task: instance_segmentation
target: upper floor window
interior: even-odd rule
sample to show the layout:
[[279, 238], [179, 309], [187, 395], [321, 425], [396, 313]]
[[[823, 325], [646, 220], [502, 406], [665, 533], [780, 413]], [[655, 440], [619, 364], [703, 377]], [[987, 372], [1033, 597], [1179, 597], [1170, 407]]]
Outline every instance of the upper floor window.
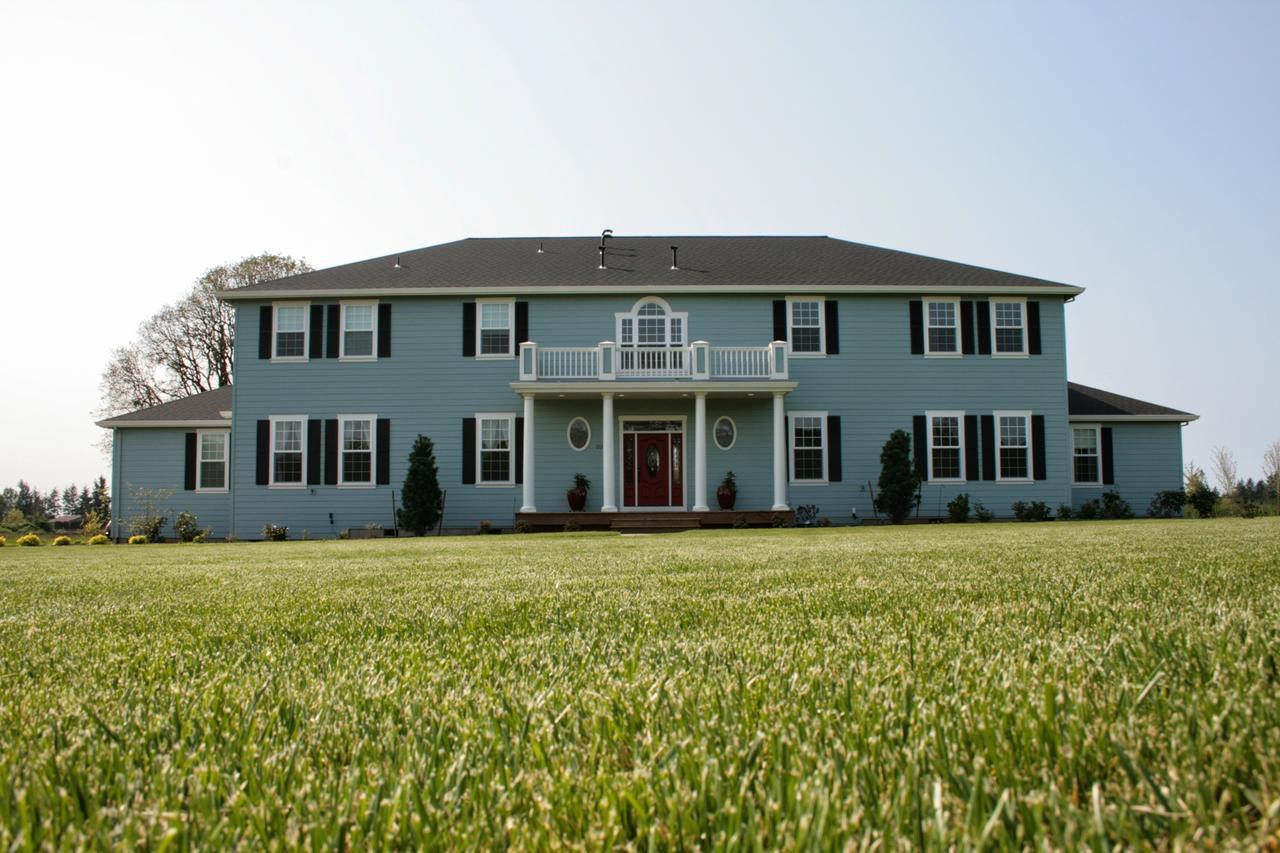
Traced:
[[963, 434], [961, 426], [963, 412], [928, 413], [929, 481], [964, 480], [963, 463]]
[[228, 433], [224, 431], [200, 431], [198, 435], [199, 455], [197, 469], [197, 482], [196, 487], [198, 491], [221, 491], [227, 489], [227, 447]]
[[687, 340], [687, 312], [673, 312], [667, 302], [657, 297], [648, 297], [637, 302], [630, 312], [616, 314], [618, 342], [622, 347], [683, 347]]
[[993, 301], [991, 305], [994, 339], [994, 355], [1026, 355], [1025, 301]]
[[343, 302], [341, 306], [341, 344], [340, 357], [346, 359], [373, 358], [375, 353], [374, 349], [376, 316], [376, 303], [368, 302]]
[[272, 358], [277, 359], [305, 359], [308, 351], [308, 304], [278, 304], [274, 306], [274, 316], [273, 321], [274, 333]]
[[476, 352], [478, 357], [511, 357], [513, 353], [513, 340], [514, 300], [490, 300], [478, 299], [476, 302], [479, 314], [479, 321], [477, 325], [477, 341]]
[[944, 354], [950, 355], [959, 354], [959, 304], [957, 300], [926, 301], [926, 353], [935, 355]]
[[306, 418], [301, 416], [278, 416], [270, 418], [272, 435], [270, 469], [271, 474], [270, 485], [300, 486], [304, 484], [303, 473], [305, 469], [304, 458], [305, 451], [304, 436]]
[[996, 412], [998, 439], [998, 461], [997, 480], [1028, 480], [1031, 475], [1031, 466], [1029, 438], [1030, 434], [1030, 414], [1023, 412]]
[[477, 449], [478, 459], [477, 469], [479, 473], [478, 484], [507, 485], [513, 483], [514, 462], [513, 458], [514, 452], [513, 438], [514, 428], [514, 416], [507, 414], [477, 414], [476, 419], [478, 434]]
[[791, 479], [793, 483], [825, 483], [827, 469], [826, 412], [800, 412], [790, 415], [791, 429]]
[[788, 300], [788, 340], [790, 344], [790, 351], [794, 354], [823, 354], [824, 330], [823, 326], [824, 314], [822, 300], [813, 298], [793, 298]]
[[1100, 427], [1096, 425], [1090, 426], [1076, 426], [1072, 428], [1073, 442], [1073, 482], [1078, 485], [1101, 485], [1100, 458]]

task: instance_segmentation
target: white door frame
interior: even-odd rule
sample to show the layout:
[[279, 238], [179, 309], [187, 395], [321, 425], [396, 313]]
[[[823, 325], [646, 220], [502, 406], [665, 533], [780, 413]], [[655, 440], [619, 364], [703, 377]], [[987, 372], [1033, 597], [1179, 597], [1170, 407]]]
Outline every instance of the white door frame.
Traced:
[[[622, 475], [617, 478], [618, 499], [616, 504], [621, 512], [687, 512], [687, 462], [688, 456], [687, 433], [687, 415], [648, 414], [642, 415], [631, 414], [617, 416], [618, 426], [617, 471]], [[680, 460], [682, 493], [682, 502], [679, 506], [653, 507], [627, 506], [625, 502], [625, 452], [626, 434], [654, 433], [655, 432], [666, 432], [680, 435], [682, 451]], [[634, 421], [679, 421], [680, 430], [648, 430], [626, 429], [627, 420]]]

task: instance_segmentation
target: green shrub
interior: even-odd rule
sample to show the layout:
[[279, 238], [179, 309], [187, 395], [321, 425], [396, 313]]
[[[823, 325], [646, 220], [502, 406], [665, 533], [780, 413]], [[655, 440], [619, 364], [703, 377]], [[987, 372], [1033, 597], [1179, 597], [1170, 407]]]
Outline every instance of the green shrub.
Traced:
[[960, 493], [947, 503], [947, 508], [950, 519], [953, 523], [964, 523], [969, 520], [970, 508], [969, 495], [966, 493]]
[[1148, 516], [1155, 518], [1171, 518], [1180, 516], [1187, 501], [1187, 493], [1181, 489], [1158, 491], [1153, 497], [1148, 508]]
[[107, 535], [99, 533], [88, 539], [88, 545], [102, 545], [109, 544], [111, 540]]
[[792, 520], [788, 518], [785, 514], [779, 513], [772, 516], [771, 525], [775, 528], [786, 528], [792, 526]]
[[422, 535], [438, 526], [443, 509], [443, 497], [438, 480], [438, 471], [431, 439], [423, 435], [418, 435], [410, 452], [408, 468], [401, 493], [402, 508], [399, 513], [399, 525], [418, 535]]
[[528, 534], [534, 532], [533, 526], [527, 521], [522, 519], [516, 522], [513, 528], [513, 533], [520, 534]]
[[733, 519], [732, 526], [735, 529], [746, 529], [750, 526], [745, 516], [740, 514]]
[[1198, 478], [1189, 487], [1186, 493], [1188, 503], [1196, 512], [1199, 518], [1209, 518], [1213, 516], [1220, 496], [1216, 489], [1209, 486]]
[[1250, 501], [1245, 501], [1240, 507], [1240, 516], [1247, 519], [1257, 518], [1261, 513], [1261, 507], [1257, 503]]
[[986, 507], [980, 500], [973, 501], [973, 510], [975, 518], [982, 523], [986, 523], [992, 521], [994, 517], [994, 513]]
[[129, 519], [128, 526], [131, 533], [145, 537], [149, 543], [162, 541], [164, 528], [168, 520], [170, 510], [162, 507], [163, 503], [173, 496], [173, 490], [155, 490], [140, 488], [133, 490], [131, 497], [133, 504], [137, 509], [135, 515]]
[[279, 526], [272, 523], [267, 523], [264, 527], [262, 532], [264, 540], [278, 542], [287, 540], [288, 536], [288, 528]]
[[191, 540], [192, 544], [202, 544], [207, 541], [207, 537], [205, 533], [201, 532], [193, 536]]
[[1062, 502], [1057, 509], [1057, 516], [1058, 520], [1071, 520], [1073, 517], [1073, 511], [1070, 505]]
[[185, 542], [192, 542], [201, 531], [198, 525], [198, 518], [193, 514], [184, 511], [179, 513], [173, 525], [180, 541]]
[[492, 530], [492, 522], [489, 520], [481, 520], [475, 532], [478, 535], [484, 535], [489, 534]]
[[819, 512], [819, 506], [812, 504], [805, 504], [797, 507], [795, 511], [795, 526], [800, 527], [809, 527], [816, 526]]
[[127, 539], [129, 545], [144, 545], [150, 543], [148, 537], [144, 535], [132, 535]]
[[920, 477], [912, 463], [910, 449], [910, 436], [904, 430], [895, 430], [883, 446], [880, 458], [882, 466], [875, 503], [876, 510], [887, 516], [892, 523], [901, 524], [917, 505]]
[[1020, 521], [1029, 522], [1048, 521], [1051, 517], [1050, 510], [1046, 503], [1042, 501], [1027, 502], [1019, 501], [1013, 504], [1011, 508], [1016, 519]]
[[1132, 519], [1134, 515], [1128, 503], [1122, 499], [1117, 491], [1108, 491], [1102, 495], [1101, 516], [1106, 519]]
[[103, 532], [104, 522], [100, 513], [90, 509], [85, 515], [82, 525], [82, 533], [85, 537], [92, 538]]
[[1077, 513], [1077, 518], [1081, 520], [1091, 520], [1095, 519], [1099, 516], [1100, 510], [1099, 504], [1097, 500], [1090, 500], [1083, 503]]
[[28, 533], [20, 537], [15, 541], [18, 546], [29, 547], [33, 547], [40, 546], [42, 543], [40, 537], [32, 533]]
[[73, 544], [72, 540], [69, 536], [63, 535], [55, 537], [52, 543], [55, 546], [68, 546]]

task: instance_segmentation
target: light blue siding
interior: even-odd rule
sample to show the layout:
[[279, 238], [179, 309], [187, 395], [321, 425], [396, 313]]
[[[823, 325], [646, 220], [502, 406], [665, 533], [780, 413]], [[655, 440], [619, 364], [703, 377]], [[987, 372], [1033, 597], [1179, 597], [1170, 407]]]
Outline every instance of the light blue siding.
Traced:
[[197, 515], [201, 527], [211, 527], [214, 538], [224, 538], [231, 529], [231, 492], [184, 491], [185, 471], [185, 434], [196, 430], [160, 428], [130, 428], [115, 430], [113, 440], [113, 491], [112, 496], [113, 536], [117, 538], [127, 537], [130, 532], [130, 522], [139, 513], [139, 505], [134, 493], [141, 489], [149, 489], [159, 496], [157, 503], [160, 508], [167, 511], [169, 521], [165, 529], [166, 538], [177, 537], [172, 525], [178, 513], [186, 511]]
[[1072, 503], [1076, 509], [1087, 500], [1099, 500], [1103, 492], [1114, 490], [1127, 502], [1138, 516], [1145, 515], [1152, 498], [1159, 491], [1181, 489], [1183, 485], [1182, 446], [1182, 426], [1175, 422], [1116, 422], [1098, 421], [1101, 425], [1112, 429], [1113, 445], [1114, 484], [1101, 486], [1073, 486]]

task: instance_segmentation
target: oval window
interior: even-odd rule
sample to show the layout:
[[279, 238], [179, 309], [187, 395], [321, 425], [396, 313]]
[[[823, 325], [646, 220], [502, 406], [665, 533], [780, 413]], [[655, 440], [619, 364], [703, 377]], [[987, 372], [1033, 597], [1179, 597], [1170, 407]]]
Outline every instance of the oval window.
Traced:
[[736, 426], [731, 418], [722, 415], [716, 422], [714, 428], [714, 439], [717, 446], [723, 450], [728, 450], [733, 446], [736, 440]]
[[583, 451], [589, 446], [591, 433], [589, 423], [584, 417], [576, 417], [571, 420], [568, 429], [568, 441], [571, 447], [577, 451]]

